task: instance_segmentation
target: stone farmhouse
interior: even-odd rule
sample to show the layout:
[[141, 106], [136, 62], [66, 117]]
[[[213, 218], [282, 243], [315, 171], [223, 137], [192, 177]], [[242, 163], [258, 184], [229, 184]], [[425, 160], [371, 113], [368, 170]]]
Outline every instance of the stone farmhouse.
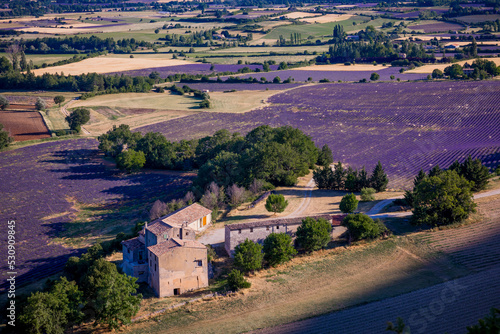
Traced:
[[[225, 251], [233, 258], [235, 247], [247, 239], [262, 244], [265, 238], [272, 233], [286, 233], [294, 237], [298, 227], [302, 224], [302, 220], [307, 217], [298, 217], [294, 218], [287, 218], [236, 224], [225, 225]], [[317, 216], [309, 216], [314, 219], [324, 218], [332, 224], [334, 231], [331, 233], [339, 234], [344, 232], [345, 228], [340, 225], [345, 215], [319, 215]]]
[[157, 219], [146, 225], [136, 238], [122, 241], [123, 258], [122, 267], [125, 274], [138, 278], [138, 282], [147, 282], [152, 288], [158, 297], [162, 297], [181, 294], [187, 291], [208, 286], [208, 274], [207, 251], [206, 246], [195, 240], [196, 233], [205, 229], [211, 224], [211, 210], [196, 203]]

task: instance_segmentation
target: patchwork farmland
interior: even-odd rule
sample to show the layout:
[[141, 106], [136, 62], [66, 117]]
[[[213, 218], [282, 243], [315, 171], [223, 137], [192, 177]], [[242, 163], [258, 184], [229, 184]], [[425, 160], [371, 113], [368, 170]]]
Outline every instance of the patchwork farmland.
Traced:
[[39, 112], [35, 110], [34, 106], [30, 105], [12, 104], [5, 110], [0, 110], [0, 124], [3, 124], [6, 129], [8, 129], [10, 135], [17, 141], [23, 141], [47, 138], [51, 137], [50, 133], [42, 117]]

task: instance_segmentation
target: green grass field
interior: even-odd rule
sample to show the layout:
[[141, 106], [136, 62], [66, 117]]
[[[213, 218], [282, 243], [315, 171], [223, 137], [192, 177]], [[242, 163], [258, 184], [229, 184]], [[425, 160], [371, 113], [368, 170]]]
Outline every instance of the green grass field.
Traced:
[[[32, 60], [34, 65], [41, 65], [44, 63], [51, 64], [58, 61], [67, 59], [71, 58], [75, 55], [73, 54], [27, 54], [26, 57], [27, 61]], [[6, 53], [0, 53], [0, 57], [5, 56], [7, 56]]]
[[[363, 29], [370, 25], [377, 27], [382, 25], [384, 22], [388, 22], [392, 21], [395, 22], [398, 20], [380, 19], [371, 20], [367, 17], [356, 16], [348, 20], [318, 24], [293, 25], [278, 27], [262, 38], [267, 39], [277, 40], [281, 34], [284, 38], [289, 39], [291, 33], [301, 33], [303, 38], [307, 38], [308, 36], [312, 36], [315, 38], [332, 35], [332, 32], [335, 25], [339, 25], [343, 26], [346, 32], [351, 32]], [[352, 25], [355, 21], [356, 25]]]

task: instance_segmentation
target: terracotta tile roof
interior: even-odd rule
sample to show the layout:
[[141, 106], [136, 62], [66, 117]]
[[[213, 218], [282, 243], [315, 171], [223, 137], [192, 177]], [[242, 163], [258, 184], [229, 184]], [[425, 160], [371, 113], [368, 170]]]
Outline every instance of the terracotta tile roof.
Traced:
[[144, 247], [144, 243], [141, 241], [140, 241], [138, 237], [122, 241], [121, 244], [128, 248], [127, 249], [132, 251], [139, 248]]
[[182, 224], [186, 222], [189, 224], [211, 213], [212, 211], [202, 206], [196, 203], [178, 210], [158, 219], [172, 227], [181, 227]]
[[[294, 218], [284, 218], [271, 220], [259, 221], [244, 223], [226, 225], [226, 228], [230, 230], [246, 229], [266, 226], [289, 225], [300, 225], [304, 219], [308, 217], [296, 217]], [[332, 225], [336, 226], [340, 225], [345, 215], [319, 215], [315, 216], [307, 216], [316, 220], [322, 218], [332, 222]]]
[[167, 233], [171, 228], [172, 227], [168, 226], [161, 221], [162, 220], [157, 219], [147, 226], [146, 229], [157, 236], [163, 236], [163, 234]]
[[148, 247], [148, 250], [154, 254], [159, 257], [167, 252], [171, 249], [177, 247], [202, 248], [206, 248], [206, 246], [199, 242], [194, 240], [183, 240], [176, 238], [172, 238], [158, 244]]

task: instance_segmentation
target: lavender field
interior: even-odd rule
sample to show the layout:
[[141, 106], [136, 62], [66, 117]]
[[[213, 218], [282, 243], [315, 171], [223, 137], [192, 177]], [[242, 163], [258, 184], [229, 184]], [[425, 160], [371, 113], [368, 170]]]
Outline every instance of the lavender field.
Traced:
[[[18, 273], [17, 282], [18, 286], [26, 282], [47, 276], [62, 269], [68, 257], [80, 250], [68, 249], [51, 242], [52, 237], [61, 237], [60, 233], [68, 230], [75, 215], [74, 203], [90, 205], [100, 209], [114, 208], [113, 213], [103, 218], [102, 225], [97, 235], [112, 235], [118, 232], [106, 224], [110, 221], [117, 222], [128, 229], [143, 218], [143, 214], [149, 210], [152, 201], [158, 198], [168, 199], [175, 196], [190, 184], [190, 179], [158, 173], [145, 173], [129, 176], [120, 174], [114, 169], [103, 165], [102, 160], [97, 154], [97, 141], [92, 139], [81, 139], [46, 143], [0, 153], [0, 192], [2, 196], [0, 203], [0, 218], [5, 229], [8, 220], [16, 220], [16, 267]], [[126, 208], [126, 203], [132, 200], [137, 210], [120, 213], [120, 209]], [[5, 275], [8, 270], [4, 262], [0, 268]], [[2, 243], [7, 245], [6, 234], [2, 234]], [[5, 285], [1, 285], [0, 292], [5, 290]]]
[[500, 81], [482, 81], [478, 82], [436, 82], [329, 84], [300, 87], [269, 97], [270, 106], [242, 114], [220, 114], [207, 112], [136, 129], [142, 132], [154, 131], [163, 133], [171, 140], [187, 139], [206, 135], [222, 129], [244, 133], [260, 125], [267, 124], [275, 127], [287, 125], [299, 128], [312, 137], [318, 147], [328, 143], [336, 159], [358, 168], [364, 165], [370, 170], [380, 159], [390, 177], [389, 187], [399, 189], [410, 186], [412, 179], [420, 168], [428, 170], [437, 164], [442, 167], [447, 167], [456, 159], [463, 160], [470, 154], [475, 158], [481, 158], [490, 169], [500, 165]]
[[400, 73], [399, 71], [402, 67], [390, 67], [379, 70], [379, 67], [374, 67], [374, 71], [323, 71], [302, 69], [288, 70], [247, 74], [240, 76], [240, 77], [245, 78], [252, 77], [260, 80], [262, 77], [271, 82], [277, 75], [282, 81], [291, 78], [298, 82], [306, 82], [310, 77], [313, 81], [317, 82], [323, 79], [327, 79], [330, 81], [349, 81], [347, 82], [358, 81], [364, 79], [369, 80], [372, 73], [378, 73], [380, 77], [379, 80], [387, 81], [391, 81], [391, 75], [402, 80], [423, 80], [427, 78], [427, 74]]
[[[262, 65], [226, 64], [214, 64], [213, 70], [210, 70], [212, 64], [208, 63], [198, 63], [200, 64], [179, 65], [175, 66], [155, 67], [142, 69], [108, 73], [109, 75], [122, 74], [132, 76], [147, 76], [154, 71], [158, 72], [161, 78], [165, 78], [170, 75], [181, 74], [186, 74], [197, 75], [195, 74], [208, 75], [213, 73], [228, 72], [236, 72], [244, 67], [248, 67], [253, 71], [258, 68], [262, 70], [263, 69]], [[276, 70], [279, 65], [270, 65], [270, 70]]]

